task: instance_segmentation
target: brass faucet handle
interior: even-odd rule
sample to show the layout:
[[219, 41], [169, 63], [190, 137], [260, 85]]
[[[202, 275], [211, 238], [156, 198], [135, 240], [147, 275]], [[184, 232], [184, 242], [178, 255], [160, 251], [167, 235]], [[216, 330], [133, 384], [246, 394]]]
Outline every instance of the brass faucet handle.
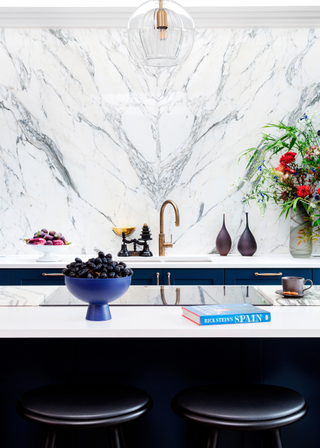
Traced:
[[172, 237], [172, 233], [171, 236], [171, 242], [164, 242], [163, 246], [166, 248], [172, 248], [173, 246]]

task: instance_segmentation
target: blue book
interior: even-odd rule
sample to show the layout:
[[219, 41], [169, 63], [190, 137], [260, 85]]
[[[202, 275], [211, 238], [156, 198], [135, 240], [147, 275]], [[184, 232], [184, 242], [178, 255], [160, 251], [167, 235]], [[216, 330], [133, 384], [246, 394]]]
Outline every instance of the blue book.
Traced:
[[244, 304], [235, 304], [213, 305], [186, 306], [182, 307], [182, 316], [201, 326], [206, 325], [232, 324], [249, 323], [271, 322], [271, 313], [250, 304]]

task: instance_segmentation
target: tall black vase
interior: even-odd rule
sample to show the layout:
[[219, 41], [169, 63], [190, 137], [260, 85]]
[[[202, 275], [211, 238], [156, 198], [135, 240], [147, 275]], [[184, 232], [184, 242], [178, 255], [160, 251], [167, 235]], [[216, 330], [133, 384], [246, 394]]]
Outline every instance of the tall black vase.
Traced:
[[222, 256], [227, 256], [231, 248], [232, 244], [231, 238], [226, 228], [225, 223], [225, 214], [223, 214], [223, 224], [221, 229], [216, 239], [216, 247], [221, 257]]
[[257, 249], [257, 245], [254, 237], [252, 233], [249, 228], [248, 221], [248, 213], [246, 213], [246, 227], [239, 240], [238, 245], [238, 250], [242, 256], [251, 256], [255, 253]]

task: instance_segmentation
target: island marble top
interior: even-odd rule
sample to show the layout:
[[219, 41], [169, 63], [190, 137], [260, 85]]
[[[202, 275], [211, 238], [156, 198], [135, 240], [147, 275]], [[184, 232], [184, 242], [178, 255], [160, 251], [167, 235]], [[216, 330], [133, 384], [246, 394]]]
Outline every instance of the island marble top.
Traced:
[[[130, 306], [123, 297], [111, 307], [112, 320], [105, 322], [90, 322], [85, 319], [87, 305], [75, 306], [80, 304], [68, 293], [65, 286], [5, 286], [0, 288], [0, 337], [5, 338], [73, 338], [120, 338], [133, 337], [137, 338], [212, 337], [251, 337], [255, 338], [270, 337], [320, 337], [320, 306], [300, 306], [308, 303], [295, 300], [286, 305], [300, 305], [298, 306], [277, 306], [285, 304], [276, 300], [281, 297], [275, 294], [275, 286], [261, 286], [257, 287], [237, 286], [207, 286], [203, 287], [175, 286], [158, 287], [154, 286], [130, 286], [136, 305]], [[251, 297], [255, 298], [250, 302], [256, 302], [256, 298], [260, 297], [259, 307], [271, 312], [271, 322], [251, 324], [231, 324], [200, 327], [182, 317], [181, 310], [182, 301], [189, 304], [210, 303], [244, 303]], [[317, 305], [320, 301], [320, 289], [315, 287], [312, 301]], [[145, 295], [140, 304], [136, 299], [144, 289]], [[70, 306], [58, 305], [59, 301], [67, 299]], [[163, 289], [168, 306], [163, 303], [161, 291]], [[178, 291], [180, 302], [176, 304]], [[149, 302], [155, 306], [147, 306]]]

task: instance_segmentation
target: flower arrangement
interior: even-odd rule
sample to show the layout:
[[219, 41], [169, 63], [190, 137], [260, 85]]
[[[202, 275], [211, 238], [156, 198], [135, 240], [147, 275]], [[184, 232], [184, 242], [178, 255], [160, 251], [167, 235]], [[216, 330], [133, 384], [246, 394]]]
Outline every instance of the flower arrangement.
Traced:
[[266, 209], [267, 203], [278, 204], [282, 209], [279, 216], [283, 215], [287, 218], [291, 208], [295, 213], [298, 208], [303, 207], [306, 213], [306, 220], [312, 221], [312, 225], [307, 226], [300, 231], [300, 240], [306, 242], [320, 240], [320, 130], [317, 130], [313, 122], [315, 118], [305, 113], [298, 121], [297, 126], [287, 126], [281, 122], [277, 124], [268, 124], [263, 128], [273, 128], [279, 135], [263, 134], [262, 144], [257, 148], [251, 148], [245, 151], [240, 155], [248, 157], [247, 172], [246, 176], [237, 188], [243, 192], [243, 187], [247, 187], [242, 200], [243, 204], [255, 200], [263, 216]]

